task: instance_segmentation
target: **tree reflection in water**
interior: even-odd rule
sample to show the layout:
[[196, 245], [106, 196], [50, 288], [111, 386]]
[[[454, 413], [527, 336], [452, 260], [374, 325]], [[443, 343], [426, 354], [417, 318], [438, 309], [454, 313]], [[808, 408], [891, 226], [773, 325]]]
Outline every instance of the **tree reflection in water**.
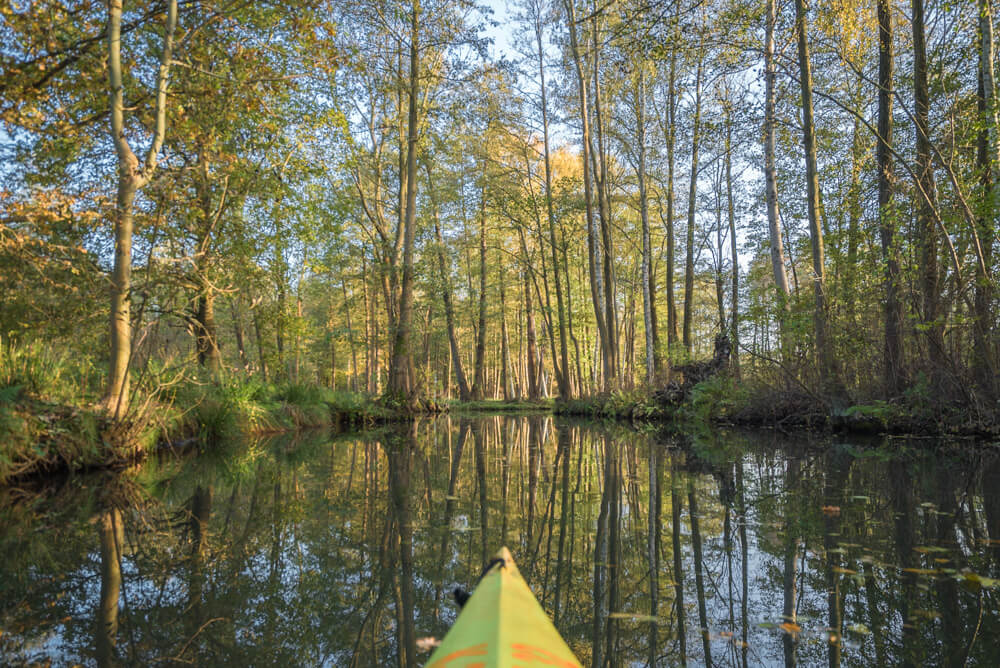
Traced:
[[626, 430], [531, 416], [424, 420], [364, 434], [240, 446], [209, 455], [163, 458], [123, 474], [76, 477], [48, 490], [7, 489], [0, 493], [0, 584], [0, 651], [5, 663], [320, 665], [419, 665], [428, 657], [420, 639], [442, 636], [457, 615], [449, 591], [474, 585], [484, 561], [504, 543], [511, 547], [530, 585], [582, 662], [591, 666], [662, 665], [951, 665], [1000, 663], [997, 581], [1000, 577], [1000, 464], [984, 454], [926, 456], [828, 441], [783, 440], [771, 434], [648, 435]]

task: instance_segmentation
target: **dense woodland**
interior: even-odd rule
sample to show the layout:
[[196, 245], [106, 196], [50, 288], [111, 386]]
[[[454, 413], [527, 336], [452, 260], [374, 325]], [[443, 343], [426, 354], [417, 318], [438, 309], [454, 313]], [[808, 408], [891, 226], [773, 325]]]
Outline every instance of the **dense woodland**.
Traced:
[[730, 338], [733, 374], [768, 388], [793, 388], [836, 405], [905, 397], [994, 410], [997, 392], [997, 162], [1000, 158], [992, 2], [741, 0], [514, 0], [489, 6], [469, 0], [245, 2], [240, 0], [28, 1], [0, 5], [0, 282], [0, 332], [3, 347], [57, 350], [90, 369], [111, 414], [121, 417], [135, 394], [186, 377], [313, 383], [414, 403], [415, 399], [576, 397], [659, 387], [685, 362], [711, 356], [717, 334]]

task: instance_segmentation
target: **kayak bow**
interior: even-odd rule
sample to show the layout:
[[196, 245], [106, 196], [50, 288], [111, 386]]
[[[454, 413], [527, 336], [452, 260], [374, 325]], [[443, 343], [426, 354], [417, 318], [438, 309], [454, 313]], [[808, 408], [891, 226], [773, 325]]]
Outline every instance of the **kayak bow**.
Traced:
[[581, 665], [564, 641], [522, 578], [508, 549], [504, 547], [497, 553], [495, 562], [481, 579], [453, 625], [428, 661], [427, 668], [505, 668], [539, 666], [566, 668], [580, 668]]

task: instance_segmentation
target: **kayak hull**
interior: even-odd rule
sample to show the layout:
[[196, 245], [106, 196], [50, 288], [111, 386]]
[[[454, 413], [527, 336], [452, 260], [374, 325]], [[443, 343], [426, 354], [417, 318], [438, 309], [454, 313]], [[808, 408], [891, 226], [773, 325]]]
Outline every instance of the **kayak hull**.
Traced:
[[508, 549], [504, 547], [496, 554], [496, 562], [482, 578], [451, 628], [428, 662], [425, 668], [504, 668], [542, 666], [562, 668], [580, 668], [581, 665], [564, 641], [521, 576]]

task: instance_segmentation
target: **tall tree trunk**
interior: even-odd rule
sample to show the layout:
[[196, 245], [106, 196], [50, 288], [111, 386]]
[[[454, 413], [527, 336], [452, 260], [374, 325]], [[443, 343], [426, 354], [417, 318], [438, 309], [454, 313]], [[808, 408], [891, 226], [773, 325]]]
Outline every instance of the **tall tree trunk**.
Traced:
[[656, 359], [657, 353], [656, 333], [653, 321], [655, 307], [652, 301], [651, 248], [648, 203], [646, 184], [646, 140], [645, 121], [646, 87], [643, 64], [639, 63], [635, 94], [636, 114], [636, 137], [638, 145], [638, 163], [637, 170], [642, 237], [642, 258], [641, 262], [643, 305], [643, 316], [645, 340], [646, 372], [645, 382], [650, 386], [655, 383], [658, 366]]
[[767, 0], [765, 42], [765, 65], [764, 164], [766, 204], [773, 275], [779, 302], [779, 313], [783, 324], [789, 309], [790, 288], [786, 271], [783, 247], [783, 238], [778, 208], [776, 177], [775, 142], [775, 110], [776, 106], [774, 54], [775, 48], [776, 0]]
[[[438, 262], [440, 275], [442, 300], [444, 305], [447, 332], [452, 359], [452, 364], [459, 390], [459, 398], [463, 401], [470, 401], [471, 393], [463, 366], [454, 323], [454, 311], [451, 281], [451, 274], [446, 256], [446, 249], [441, 231], [440, 220], [440, 214], [431, 177], [430, 167], [425, 162], [425, 170], [427, 174], [429, 196], [431, 201], [437, 247]], [[444, 382], [450, 384], [450, 378]]]
[[[668, 359], [673, 346], [678, 342], [678, 322], [674, 290], [675, 276], [676, 243], [674, 221], [674, 214], [675, 203], [674, 194], [676, 119], [676, 69], [677, 49], [676, 41], [671, 51], [668, 79], [667, 106], [667, 125], [665, 132], [667, 156], [666, 231], [667, 236], [666, 263], [666, 294], [668, 314]], [[675, 36], [678, 42], [676, 26], [677, 19], [675, 15]]]
[[904, 376], [902, 339], [903, 319], [900, 298], [900, 265], [898, 243], [896, 239], [896, 213], [893, 207], [893, 199], [895, 182], [892, 150], [893, 142], [892, 93], [894, 64], [891, 7], [889, 0], [878, 0], [879, 50], [878, 135], [876, 150], [876, 158], [878, 173], [878, 197], [881, 245], [885, 267], [885, 308], [884, 351], [885, 361], [884, 378], [887, 396], [892, 397], [898, 395], [902, 390]]
[[249, 358], [246, 349], [241, 308], [237, 306], [237, 299], [242, 305], [242, 295], [235, 299], [230, 299], [230, 304], [234, 333], [241, 365], [245, 373], [249, 370]]
[[545, 177], [545, 200], [547, 213], [549, 238], [550, 243], [557, 305], [560, 363], [557, 372], [557, 381], [561, 400], [566, 400], [572, 395], [566, 324], [566, 314], [560, 276], [556, 238], [556, 219], [552, 191], [552, 182], [550, 152], [549, 127], [543, 45], [543, 29], [541, 8], [537, 6], [533, 18], [537, 49], [539, 81], [540, 85]]
[[812, 254], [814, 297], [814, 325], [816, 350], [819, 360], [820, 380], [825, 390], [834, 391], [838, 383], [831, 341], [828, 334], [823, 239], [817, 166], [817, 155], [813, 111], [811, 66], [809, 52], [805, 0], [795, 0], [799, 65], [803, 121], [803, 140], [806, 170], [807, 204]]
[[501, 270], [499, 274], [500, 308], [501, 306], [501, 373], [502, 395], [505, 401], [511, 400], [514, 396], [511, 379], [511, 369], [510, 350], [506, 314], [505, 283], [504, 278], [505, 272]]
[[919, 283], [922, 305], [921, 320], [926, 329], [929, 345], [929, 359], [935, 376], [939, 376], [941, 362], [946, 354], [943, 339], [943, 324], [938, 322], [939, 310], [939, 275], [937, 251], [938, 231], [935, 218], [937, 203], [936, 187], [932, 163], [932, 153], [929, 135], [929, 99], [923, 0], [912, 0], [913, 70], [916, 146], [916, 166], [918, 185], [925, 195], [918, 198], [916, 221], [916, 244], [919, 250], [919, 264], [921, 271]]
[[576, 27], [575, 0], [563, 0], [567, 13], [571, 49], [576, 73], [582, 129], [582, 154], [585, 208], [586, 212], [588, 241], [588, 257], [592, 303], [594, 307], [599, 339], [603, 350], [604, 343], [609, 335], [609, 329], [601, 299], [601, 267], [595, 230], [594, 217], [592, 161], [587, 77], [585, 78]]
[[387, 390], [387, 394], [391, 397], [412, 402], [414, 389], [412, 375], [411, 326], [413, 299], [413, 261], [416, 220], [416, 156], [418, 140], [418, 109], [420, 92], [419, 81], [419, 44], [420, 8], [419, 0], [413, 0], [410, 19], [408, 126], [406, 169], [406, 205], [402, 228], [402, 277], [397, 320], [394, 335], [394, 342]]
[[735, 211], [732, 170], [732, 107], [727, 91], [727, 97], [725, 107], [725, 123], [726, 127], [725, 148], [725, 167], [726, 189], [731, 260], [732, 264], [731, 273], [731, 314], [730, 337], [732, 345], [731, 361], [734, 374], [738, 378], [740, 374], [739, 356], [740, 352], [739, 325], [739, 273], [738, 246], [736, 232]]
[[592, 25], [592, 59], [594, 83], [594, 106], [597, 147], [596, 155], [592, 150], [592, 160], [597, 160], [594, 166], [595, 180], [598, 190], [599, 212], [604, 285], [604, 311], [606, 322], [607, 338], [604, 342], [605, 378], [605, 392], [617, 389], [620, 383], [620, 353], [617, 310], [615, 298], [616, 286], [612, 232], [608, 160], [602, 109], [600, 77], [600, 48], [598, 36], [599, 12], [594, 9]]
[[684, 290], [683, 343], [686, 350], [690, 356], [692, 345], [693, 297], [694, 293], [694, 263], [695, 223], [698, 171], [698, 157], [700, 134], [702, 79], [703, 71], [703, 55], [699, 45], [698, 61], [696, 73], [695, 92], [695, 105], [693, 123], [692, 148], [686, 238], [685, 281]]
[[977, 384], [987, 399], [994, 399], [997, 391], [994, 370], [996, 365], [992, 345], [994, 325], [992, 311], [993, 293], [992, 280], [984, 270], [992, 261], [993, 240], [996, 230], [996, 213], [1000, 204], [997, 185], [994, 181], [996, 170], [1000, 162], [1000, 127], [998, 127], [996, 89], [994, 69], [993, 24], [991, 0], [979, 0], [979, 29], [980, 47], [978, 104], [982, 123], [978, 140], [977, 159], [981, 182], [983, 204], [979, 218], [979, 238], [984, 240], [982, 246], [982, 262], [977, 264], [975, 297], [974, 352], [974, 365]]
[[343, 306], [345, 314], [345, 323], [347, 328], [348, 340], [351, 356], [351, 378], [350, 387], [351, 391], [357, 391], [358, 362], [353, 329], [352, 325], [350, 303], [345, 280], [342, 274], [341, 279], [342, 292], [344, 299]]
[[528, 399], [536, 400], [540, 398], [539, 376], [537, 342], [532, 304], [530, 279], [526, 270], [524, 276], [524, 293], [526, 333], [527, 372], [528, 378]]
[[485, 162], [484, 164], [483, 183], [481, 192], [479, 238], [480, 273], [479, 280], [479, 300], [477, 334], [475, 354], [474, 380], [472, 390], [472, 399], [482, 399], [485, 394], [485, 364], [486, 350], [487, 270], [486, 217], [486, 185]]
[[108, 4], [107, 38], [111, 132], [118, 162], [118, 184], [115, 217], [115, 248], [110, 300], [110, 356], [107, 395], [104, 403], [112, 417], [119, 421], [127, 413], [129, 398], [129, 368], [132, 352], [131, 325], [131, 273], [134, 202], [136, 195], [151, 179], [155, 171], [166, 128], [166, 101], [174, 38], [177, 22], [177, 0], [168, 0], [162, 51], [157, 75], [155, 113], [155, 129], [145, 161], [141, 167], [125, 135], [125, 107], [121, 52], [121, 34], [122, 0], [110, 0]]

